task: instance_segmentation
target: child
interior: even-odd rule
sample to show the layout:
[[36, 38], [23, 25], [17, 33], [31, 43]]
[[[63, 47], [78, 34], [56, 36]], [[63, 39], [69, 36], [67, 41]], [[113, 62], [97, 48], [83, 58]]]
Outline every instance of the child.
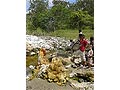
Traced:
[[92, 45], [90, 45], [89, 50], [87, 54], [88, 60], [88, 67], [94, 66], [93, 65], [93, 54]]
[[90, 37], [90, 45], [92, 45], [93, 55], [92, 59], [93, 57], [93, 64], [94, 62], [94, 37]]
[[85, 40], [85, 35], [81, 34], [83, 35], [80, 37], [80, 51], [79, 49], [80, 53], [80, 56], [83, 63], [83, 67], [84, 66], [86, 65], [86, 61], [85, 54], [86, 47], [88, 44], [87, 40]]
[[92, 49], [94, 52], [94, 37], [90, 37], [90, 45], [92, 45]]
[[79, 50], [77, 50], [74, 54], [81, 58], [81, 60], [84, 67], [86, 65], [86, 61], [85, 54], [86, 47], [88, 44], [87, 40], [85, 39], [85, 35], [81, 34], [80, 36], [79, 34], [79, 41], [80, 47], [79, 45]]

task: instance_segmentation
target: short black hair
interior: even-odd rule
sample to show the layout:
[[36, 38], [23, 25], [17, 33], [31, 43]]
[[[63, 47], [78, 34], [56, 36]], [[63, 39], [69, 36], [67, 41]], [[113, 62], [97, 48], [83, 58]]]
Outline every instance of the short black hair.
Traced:
[[83, 31], [81, 30], [79, 30], [79, 33]]
[[90, 41], [94, 40], [94, 37], [90, 37]]

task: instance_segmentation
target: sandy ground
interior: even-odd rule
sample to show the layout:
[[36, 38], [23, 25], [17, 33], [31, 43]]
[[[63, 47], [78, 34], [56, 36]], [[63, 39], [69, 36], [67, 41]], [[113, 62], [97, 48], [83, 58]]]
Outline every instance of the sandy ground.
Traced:
[[63, 86], [59, 86], [55, 83], [50, 83], [45, 80], [41, 79], [38, 79], [36, 78], [31, 81], [27, 81], [26, 84], [26, 90], [77, 90], [75, 89], [74, 89], [70, 86], [69, 85]]

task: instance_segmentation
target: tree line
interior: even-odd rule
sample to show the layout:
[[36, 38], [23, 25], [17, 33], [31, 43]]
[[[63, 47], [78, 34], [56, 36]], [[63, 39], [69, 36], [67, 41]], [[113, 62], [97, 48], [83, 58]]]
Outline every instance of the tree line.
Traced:
[[76, 2], [72, 3], [68, 2], [64, 0], [53, 0], [53, 6], [51, 7], [49, 7], [48, 0], [30, 0], [30, 4], [29, 13], [26, 14], [26, 29], [30, 31], [34, 31], [38, 28], [42, 29], [44, 31], [48, 32], [57, 30], [62, 29], [92, 29], [93, 31], [94, 27], [94, 0], [76, 0]]

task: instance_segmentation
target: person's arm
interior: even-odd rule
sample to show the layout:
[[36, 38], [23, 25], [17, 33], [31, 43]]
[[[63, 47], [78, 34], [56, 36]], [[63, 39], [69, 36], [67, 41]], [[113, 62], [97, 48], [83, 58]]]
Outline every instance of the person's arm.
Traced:
[[73, 48], [75, 44], [79, 43], [79, 40], [78, 40], [70, 47]]

